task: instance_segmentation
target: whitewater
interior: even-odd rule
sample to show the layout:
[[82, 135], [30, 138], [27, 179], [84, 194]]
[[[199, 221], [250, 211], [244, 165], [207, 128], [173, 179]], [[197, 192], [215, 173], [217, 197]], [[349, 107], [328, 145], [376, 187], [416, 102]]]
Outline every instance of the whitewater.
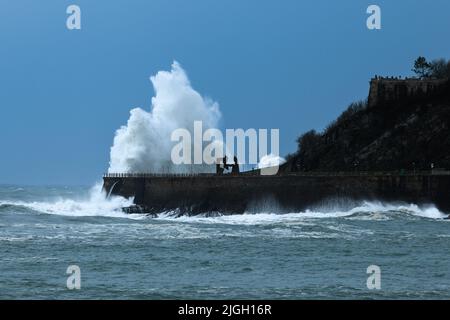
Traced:
[[[101, 190], [101, 183], [92, 188], [67, 187], [0, 186], [0, 298], [116, 299], [120, 298], [143, 299], [189, 298], [193, 299], [258, 298], [290, 299], [313, 298], [365, 298], [369, 299], [426, 298], [444, 299], [450, 297], [450, 277], [448, 256], [450, 232], [447, 216], [431, 205], [425, 207], [404, 203], [332, 201], [318, 204], [303, 212], [280, 214], [269, 208], [263, 212], [235, 215], [207, 214], [196, 216], [179, 216], [177, 212], [161, 212], [156, 218], [140, 214], [126, 215], [120, 208], [131, 204], [133, 200], [114, 196], [108, 198]], [[366, 288], [366, 270], [369, 265], [379, 265], [382, 271], [382, 290], [373, 291]], [[82, 273], [82, 288], [75, 291], [67, 290], [65, 269], [72, 264], [78, 265]]]
[[[86, 194], [65, 198], [61, 195], [53, 196], [53, 201], [0, 200], [0, 208], [20, 208], [37, 213], [63, 215], [77, 217], [87, 217], [91, 216], [136, 219], [143, 219], [149, 217], [155, 219], [174, 219], [185, 222], [224, 223], [245, 223], [267, 223], [287, 221], [309, 218], [332, 218], [349, 217], [363, 215], [383, 214], [388, 218], [389, 214], [398, 213], [419, 217], [434, 219], [446, 219], [447, 214], [440, 212], [435, 206], [431, 205], [420, 207], [414, 204], [400, 203], [396, 204], [370, 201], [344, 201], [344, 206], [340, 203], [325, 203], [312, 206], [316, 209], [300, 212], [279, 214], [270, 210], [263, 212], [250, 212], [235, 215], [216, 213], [207, 213], [194, 216], [181, 215], [176, 211], [160, 212], [157, 216], [141, 214], [127, 214], [122, 211], [123, 208], [133, 205], [133, 198], [124, 198], [120, 196], [106, 194], [102, 189], [102, 183], [98, 181]], [[24, 187], [9, 187], [9, 191], [3, 191], [3, 193], [27, 192]]]

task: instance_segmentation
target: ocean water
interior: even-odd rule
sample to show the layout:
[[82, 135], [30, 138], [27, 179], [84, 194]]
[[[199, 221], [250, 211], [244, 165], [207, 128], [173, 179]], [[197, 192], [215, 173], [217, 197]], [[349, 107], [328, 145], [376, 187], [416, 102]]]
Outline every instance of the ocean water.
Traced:
[[[130, 204], [130, 200], [117, 197], [106, 200], [99, 184], [93, 188], [53, 187], [0, 186], [0, 299], [325, 299], [450, 299], [450, 221], [432, 205], [420, 208], [412, 204], [365, 202], [353, 202], [342, 199], [332, 199], [303, 212], [280, 214], [271, 211], [270, 206], [259, 213], [229, 216], [215, 216], [179, 217], [174, 213], [162, 213], [156, 218], [139, 215], [127, 215], [120, 212], [121, 207]], [[381, 290], [368, 290], [367, 285], [367, 268], [372, 264], [380, 267]], [[69, 265], [77, 265], [81, 271], [81, 289], [69, 290], [66, 283], [69, 276], [66, 272]]]

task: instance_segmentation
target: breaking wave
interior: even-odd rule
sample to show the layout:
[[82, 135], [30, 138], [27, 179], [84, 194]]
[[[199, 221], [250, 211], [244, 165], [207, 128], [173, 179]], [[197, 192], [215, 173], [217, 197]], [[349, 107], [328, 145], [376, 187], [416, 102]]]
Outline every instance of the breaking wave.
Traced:
[[122, 197], [112, 196], [107, 198], [106, 194], [102, 190], [102, 184], [97, 182], [91, 189], [87, 199], [65, 199], [61, 198], [53, 201], [34, 201], [30, 202], [22, 201], [4, 201], [0, 200], [0, 212], [4, 210], [10, 211], [13, 209], [20, 212], [25, 212], [29, 210], [40, 213], [49, 214], [78, 217], [91, 216], [118, 217], [123, 218], [135, 218], [137, 215], [128, 215], [122, 212], [122, 208], [132, 205], [134, 199], [126, 199]]
[[[171, 160], [171, 153], [174, 143], [171, 139], [171, 135], [174, 130], [182, 128], [193, 134], [194, 130], [194, 121], [201, 121], [205, 129], [216, 128], [221, 117], [218, 103], [199, 94], [192, 86], [186, 73], [179, 63], [174, 61], [170, 71], [160, 71], [150, 78], [156, 95], [152, 98], [152, 107], [149, 112], [140, 108], [135, 108], [130, 111], [130, 117], [126, 125], [117, 130], [114, 139], [110, 154], [110, 163], [109, 172], [190, 172], [191, 166], [181, 165], [175, 166]], [[202, 147], [194, 145], [194, 149]]]
[[165, 212], [158, 215], [157, 219], [164, 220], [168, 220], [184, 222], [220, 224], [241, 224], [245, 225], [283, 223], [287, 223], [299, 221], [307, 219], [322, 219], [345, 218], [367, 220], [387, 220], [396, 217], [406, 216], [441, 220], [447, 217], [447, 215], [439, 211], [436, 207], [431, 205], [423, 207], [413, 204], [408, 204], [400, 205], [366, 201], [361, 204], [354, 207], [348, 210], [343, 210], [337, 207], [334, 208], [328, 207], [322, 210], [307, 210], [303, 212], [284, 213], [270, 212], [246, 213], [238, 215], [223, 215], [219, 213], [193, 216], [179, 215], [179, 213], [174, 211], [170, 212]]
[[[246, 225], [261, 224], [290, 223], [307, 219], [328, 219], [341, 218], [361, 220], [386, 220], [407, 217], [442, 220], [448, 216], [432, 205], [420, 206], [415, 204], [395, 203], [387, 203], [372, 201], [353, 202], [342, 199], [334, 201], [325, 201], [302, 212], [281, 213], [275, 206], [262, 206], [256, 210], [242, 214], [226, 215], [216, 212], [194, 216], [184, 215], [177, 211], [160, 212], [155, 219], [161, 221], [171, 221], [193, 223], [226, 224], [237, 224]], [[0, 213], [5, 212], [25, 213], [29, 212], [76, 217], [104, 217], [138, 219], [150, 218], [144, 214], [126, 214], [121, 209], [133, 205], [133, 199], [128, 199], [118, 196], [112, 196], [108, 197], [102, 189], [101, 183], [97, 183], [90, 191], [88, 196], [80, 199], [60, 198], [50, 201], [8, 201], [0, 200]]]

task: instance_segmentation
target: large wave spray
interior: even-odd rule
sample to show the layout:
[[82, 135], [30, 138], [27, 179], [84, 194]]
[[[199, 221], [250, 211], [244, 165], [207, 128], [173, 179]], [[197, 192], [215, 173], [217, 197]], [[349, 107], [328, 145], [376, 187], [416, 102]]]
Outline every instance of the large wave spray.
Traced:
[[219, 105], [215, 102], [203, 97], [196, 91], [192, 87], [186, 73], [176, 61], [172, 64], [171, 71], [160, 71], [150, 78], [156, 95], [152, 98], [152, 110], [148, 112], [140, 108], [130, 110], [130, 117], [126, 125], [117, 130], [110, 154], [110, 164], [108, 172], [119, 172], [123, 173], [134, 172], [180, 172], [189, 170], [186, 166], [174, 166], [170, 157], [173, 144], [170, 139], [172, 131], [178, 128], [184, 128], [190, 131], [193, 136], [193, 121], [202, 121], [204, 129], [216, 127], [221, 116], [219, 109]]

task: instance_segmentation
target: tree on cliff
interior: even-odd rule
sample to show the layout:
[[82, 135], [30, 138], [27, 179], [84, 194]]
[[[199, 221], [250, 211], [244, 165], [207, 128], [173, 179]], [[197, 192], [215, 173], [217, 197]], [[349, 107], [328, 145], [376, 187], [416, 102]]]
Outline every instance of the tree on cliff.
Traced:
[[422, 56], [420, 56], [415, 60], [414, 65], [412, 71], [421, 78], [426, 78], [430, 77], [432, 70], [431, 64], [427, 62], [426, 58]]
[[316, 165], [318, 160], [316, 156], [319, 152], [318, 147], [320, 147], [322, 143], [322, 135], [318, 133], [314, 130], [310, 130], [302, 135], [297, 139], [298, 149], [298, 155], [300, 155], [300, 162], [303, 163], [303, 170], [310, 170]]
[[446, 78], [450, 78], [450, 62], [443, 58], [438, 59], [434, 60], [430, 63], [431, 72], [433, 77], [440, 79]]
[[319, 134], [314, 130], [310, 130], [302, 135], [297, 139], [298, 149], [300, 150], [304, 149], [305, 150], [310, 149], [314, 149], [320, 142], [320, 134]]

